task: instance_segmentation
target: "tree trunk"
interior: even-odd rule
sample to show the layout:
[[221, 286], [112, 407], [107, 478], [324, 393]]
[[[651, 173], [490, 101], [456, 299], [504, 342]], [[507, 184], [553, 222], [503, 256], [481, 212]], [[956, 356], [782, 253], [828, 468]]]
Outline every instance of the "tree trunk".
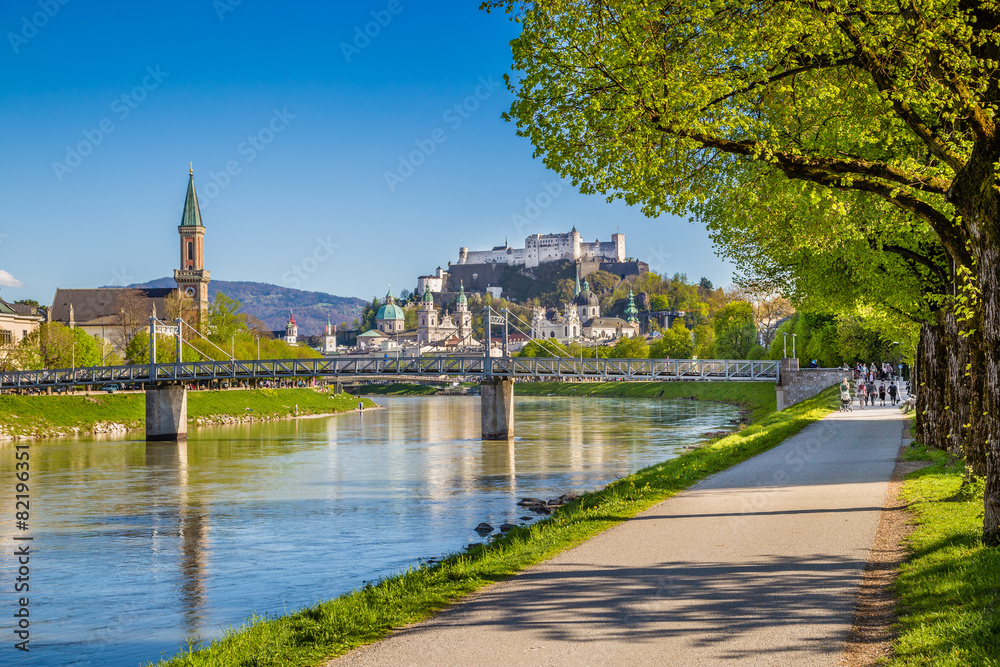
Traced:
[[998, 180], [995, 168], [1000, 155], [1000, 133], [977, 141], [966, 163], [953, 180], [948, 196], [963, 220], [956, 228], [962, 233], [973, 259], [969, 264], [975, 281], [975, 291], [959, 292], [959, 303], [976, 312], [974, 323], [978, 324], [977, 333], [968, 341], [978, 349], [975, 359], [974, 378], [982, 372], [983, 404], [986, 465], [982, 543], [990, 547], [1000, 546], [1000, 423], [997, 418], [1000, 408], [1000, 199], [996, 187]]
[[975, 336], [982, 344], [978, 346], [982, 353], [977, 361], [983, 370], [983, 411], [986, 415], [985, 443], [986, 457], [983, 536], [983, 544], [992, 547], [1000, 546], [1000, 430], [997, 419], [1000, 408], [1000, 242], [982, 244], [977, 250], [978, 286], [980, 292], [981, 336]]
[[983, 399], [985, 388], [983, 384], [981, 330], [977, 321], [965, 322], [960, 325], [953, 313], [949, 312], [944, 318], [945, 350], [947, 355], [948, 393], [947, 401], [949, 422], [949, 450], [953, 456], [964, 457], [968, 476], [983, 477], [986, 473], [986, 421], [983, 408]]
[[943, 327], [938, 324], [923, 323], [915, 361], [915, 377], [911, 383], [911, 388], [917, 395], [916, 418], [917, 441], [926, 446], [947, 451], [949, 444], [949, 423], [945, 414], [947, 378], [946, 356], [943, 352]]

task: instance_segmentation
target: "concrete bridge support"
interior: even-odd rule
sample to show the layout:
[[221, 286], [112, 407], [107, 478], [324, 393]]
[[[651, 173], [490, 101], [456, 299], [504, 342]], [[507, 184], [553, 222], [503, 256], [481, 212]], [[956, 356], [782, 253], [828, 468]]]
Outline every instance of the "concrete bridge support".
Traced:
[[187, 391], [185, 386], [181, 384], [149, 384], [145, 390], [146, 441], [186, 441], [187, 421]]
[[481, 384], [481, 408], [482, 440], [505, 440], [513, 438], [514, 428], [513, 416], [514, 412], [514, 402], [513, 381], [509, 379], [492, 378], [483, 380]]

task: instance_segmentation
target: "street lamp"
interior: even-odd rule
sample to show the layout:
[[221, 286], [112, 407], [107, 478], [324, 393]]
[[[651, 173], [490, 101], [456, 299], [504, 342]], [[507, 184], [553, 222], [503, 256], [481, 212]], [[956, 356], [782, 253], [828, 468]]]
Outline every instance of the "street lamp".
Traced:
[[785, 332], [781, 335], [783, 335], [783, 357], [787, 359], [788, 358], [787, 351], [787, 338], [788, 334], [789, 333]]
[[793, 344], [793, 352], [792, 354], [793, 358], [797, 358], [796, 351], [796, 338], [797, 334], [793, 333], [792, 332]]

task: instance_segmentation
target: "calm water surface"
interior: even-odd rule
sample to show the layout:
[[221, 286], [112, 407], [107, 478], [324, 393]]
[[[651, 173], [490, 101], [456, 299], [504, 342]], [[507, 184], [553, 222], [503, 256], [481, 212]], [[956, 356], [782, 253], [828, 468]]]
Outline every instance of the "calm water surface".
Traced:
[[[13, 583], [16, 567], [11, 557], [13, 498], [7, 498], [0, 529], [5, 547], [0, 562], [4, 607], [0, 664], [132, 666], [176, 653], [189, 642], [208, 639], [253, 615], [278, 614], [328, 599], [377, 578], [457, 550], [481, 539], [472, 529], [483, 520], [495, 526], [529, 515], [515, 504], [522, 496], [548, 497], [594, 489], [642, 467], [672, 457], [706, 431], [726, 427], [737, 408], [715, 403], [621, 399], [516, 398], [516, 442], [481, 442], [479, 398], [379, 398], [388, 409], [338, 417], [192, 431], [186, 444], [117, 440], [57, 440], [31, 443], [31, 652], [26, 654], [12, 648]], [[13, 457], [7, 453], [4, 479], [12, 479]]]

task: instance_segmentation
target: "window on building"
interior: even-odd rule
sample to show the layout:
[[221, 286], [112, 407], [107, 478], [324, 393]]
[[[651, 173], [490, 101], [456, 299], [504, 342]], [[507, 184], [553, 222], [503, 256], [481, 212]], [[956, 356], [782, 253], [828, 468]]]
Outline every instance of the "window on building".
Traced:
[[0, 345], [5, 345], [13, 343], [13, 335], [11, 331], [4, 329], [0, 329]]
[[187, 245], [187, 250], [188, 260], [193, 260], [194, 258], [193, 246], [193, 242], [188, 240]]

